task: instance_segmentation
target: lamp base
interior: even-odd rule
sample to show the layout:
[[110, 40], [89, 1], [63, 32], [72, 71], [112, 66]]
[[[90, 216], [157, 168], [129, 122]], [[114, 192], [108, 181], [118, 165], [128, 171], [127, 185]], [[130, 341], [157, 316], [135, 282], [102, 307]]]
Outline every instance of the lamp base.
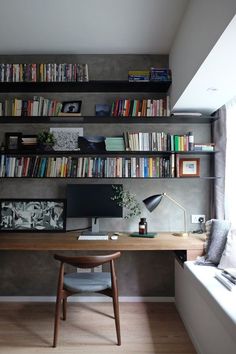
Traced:
[[172, 233], [173, 236], [182, 237], [188, 237], [188, 233], [186, 232], [175, 232], [177, 233]]

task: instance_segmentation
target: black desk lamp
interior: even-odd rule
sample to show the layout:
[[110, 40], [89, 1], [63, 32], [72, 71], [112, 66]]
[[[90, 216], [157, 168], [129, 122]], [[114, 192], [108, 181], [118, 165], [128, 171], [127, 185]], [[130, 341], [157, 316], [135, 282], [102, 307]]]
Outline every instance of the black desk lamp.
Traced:
[[163, 197], [167, 197], [169, 199], [183, 210], [184, 214], [184, 232], [174, 233], [173, 234], [173, 235], [178, 236], [186, 237], [188, 236], [186, 222], [186, 209], [181, 205], [174, 199], [166, 194], [167, 193], [163, 193], [161, 194], [153, 195], [143, 200], [143, 202], [148, 210], [151, 212], [159, 205]]

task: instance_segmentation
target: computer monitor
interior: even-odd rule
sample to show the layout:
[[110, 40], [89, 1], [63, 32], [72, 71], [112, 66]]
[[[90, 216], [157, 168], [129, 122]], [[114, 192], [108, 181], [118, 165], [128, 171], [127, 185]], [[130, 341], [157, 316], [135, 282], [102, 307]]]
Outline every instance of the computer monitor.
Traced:
[[115, 195], [116, 191], [113, 186], [117, 186], [123, 190], [123, 184], [70, 184], [67, 187], [67, 191], [66, 195], [67, 199], [67, 218], [92, 218], [92, 233], [99, 233], [99, 218], [122, 218], [123, 214], [123, 210], [122, 206], [118, 205], [117, 201], [112, 199]]

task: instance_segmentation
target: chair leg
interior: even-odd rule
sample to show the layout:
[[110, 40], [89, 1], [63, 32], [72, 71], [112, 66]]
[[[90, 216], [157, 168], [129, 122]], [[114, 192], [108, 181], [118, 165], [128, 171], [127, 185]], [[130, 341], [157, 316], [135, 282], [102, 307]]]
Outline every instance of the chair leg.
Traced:
[[57, 345], [58, 334], [59, 328], [60, 317], [61, 301], [61, 297], [59, 296], [57, 296], [56, 306], [55, 311], [55, 315], [54, 328], [54, 332], [53, 347], [56, 347]]
[[64, 298], [63, 301], [63, 316], [62, 318], [65, 322], [67, 315], [67, 298]]
[[119, 306], [118, 297], [118, 293], [117, 288], [118, 287], [114, 286], [112, 300], [113, 298], [113, 305], [115, 321], [116, 330], [117, 338], [117, 344], [120, 345], [121, 345], [121, 341], [120, 326]]

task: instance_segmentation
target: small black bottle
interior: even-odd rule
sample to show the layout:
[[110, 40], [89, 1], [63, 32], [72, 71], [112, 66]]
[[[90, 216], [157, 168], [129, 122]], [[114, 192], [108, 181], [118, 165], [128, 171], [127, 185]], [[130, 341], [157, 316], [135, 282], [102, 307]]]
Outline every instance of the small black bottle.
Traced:
[[147, 223], [146, 218], [141, 218], [139, 224], [139, 234], [147, 234]]

